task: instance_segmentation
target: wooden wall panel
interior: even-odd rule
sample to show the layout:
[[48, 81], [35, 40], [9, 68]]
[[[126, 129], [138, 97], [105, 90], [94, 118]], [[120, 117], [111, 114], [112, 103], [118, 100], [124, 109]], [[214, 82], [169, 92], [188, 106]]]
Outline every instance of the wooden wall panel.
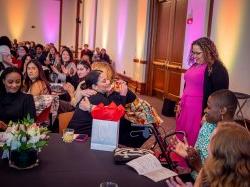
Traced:
[[173, 41], [172, 50], [172, 54], [170, 60], [170, 62], [174, 62], [177, 63], [181, 65], [182, 64], [183, 52], [184, 48], [185, 30], [186, 23], [187, 5], [187, 1], [185, 0], [177, 0], [176, 5], [175, 17], [175, 21], [173, 33], [174, 34]]
[[167, 57], [167, 50], [166, 48], [169, 41], [168, 36], [169, 32], [170, 16], [171, 3], [169, 2], [165, 2], [167, 3], [163, 3], [159, 4], [158, 17], [157, 28], [157, 32], [155, 44], [155, 54], [154, 59], [166, 59]]
[[162, 66], [155, 65], [153, 69], [154, 74], [153, 83], [153, 88], [158, 90], [162, 90], [164, 93], [164, 82], [165, 68], [166, 67]]

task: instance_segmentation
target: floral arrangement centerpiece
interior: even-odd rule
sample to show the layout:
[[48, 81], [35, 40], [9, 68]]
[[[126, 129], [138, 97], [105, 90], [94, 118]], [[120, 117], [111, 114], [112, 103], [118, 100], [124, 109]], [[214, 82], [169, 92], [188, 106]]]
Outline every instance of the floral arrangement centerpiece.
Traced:
[[48, 136], [48, 131], [46, 127], [41, 127], [34, 123], [34, 119], [31, 119], [29, 115], [20, 122], [10, 122], [4, 136], [3, 154], [1, 158], [8, 158], [10, 167], [13, 167], [19, 169], [28, 169], [38, 165], [38, 152], [47, 144]]

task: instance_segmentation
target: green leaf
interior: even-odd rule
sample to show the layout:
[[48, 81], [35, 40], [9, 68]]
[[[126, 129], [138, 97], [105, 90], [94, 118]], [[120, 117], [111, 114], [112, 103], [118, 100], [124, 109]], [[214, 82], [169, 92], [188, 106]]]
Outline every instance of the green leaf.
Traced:
[[6, 145], [8, 144], [4, 144], [3, 146], [3, 150], [9, 149], [10, 148]]
[[45, 146], [46, 144], [47, 146], [47, 141], [42, 141], [44, 140], [37, 142], [36, 144], [36, 148], [41, 148]]

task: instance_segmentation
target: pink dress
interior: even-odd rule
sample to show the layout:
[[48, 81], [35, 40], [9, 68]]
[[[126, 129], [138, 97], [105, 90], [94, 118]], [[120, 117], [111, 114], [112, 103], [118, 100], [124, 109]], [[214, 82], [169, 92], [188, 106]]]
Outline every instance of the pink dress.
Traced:
[[180, 107], [181, 105], [181, 112], [179, 116], [177, 117], [176, 122], [176, 131], [185, 131], [186, 133], [187, 139], [189, 144], [193, 146], [194, 146], [198, 136], [199, 130], [201, 126], [202, 112], [203, 90], [204, 76], [205, 70], [207, 65], [205, 64], [199, 65], [201, 64], [197, 64], [190, 67], [187, 71], [184, 76], [185, 84], [185, 86], [181, 100]]

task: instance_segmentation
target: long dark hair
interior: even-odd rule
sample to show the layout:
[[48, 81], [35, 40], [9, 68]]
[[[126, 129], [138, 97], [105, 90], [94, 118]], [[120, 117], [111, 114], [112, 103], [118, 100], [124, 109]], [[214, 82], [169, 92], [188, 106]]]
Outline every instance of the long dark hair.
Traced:
[[[5, 80], [8, 74], [13, 73], [13, 72], [18, 73], [21, 77], [21, 82], [23, 82], [23, 76], [21, 72], [18, 68], [14, 67], [9, 67], [5, 69], [2, 73], [0, 77], [0, 95], [3, 95], [1, 94], [6, 93], [5, 85], [3, 84], [3, 80]], [[21, 84], [19, 91], [21, 90], [23, 85]]]
[[39, 80], [44, 82], [46, 86], [46, 87], [48, 90], [50, 94], [51, 92], [50, 86], [47, 80], [41, 65], [37, 60], [32, 60], [29, 62], [28, 63], [26, 67], [26, 73], [24, 83], [25, 89], [23, 89], [27, 92], [30, 88], [33, 83], [31, 79], [30, 79], [28, 75], [27, 70], [29, 64], [32, 63], [38, 68], [38, 76], [36, 80], [37, 81]]
[[[64, 65], [69, 64], [68, 63], [73, 61], [73, 54], [69, 48], [67, 47], [65, 47], [62, 51], [60, 56], [61, 58], [62, 64]], [[63, 60], [62, 55], [64, 51], [67, 51], [69, 55], [70, 58], [68, 62], [63, 62]], [[65, 64], [65, 63], [66, 63], [67, 64]]]
[[85, 89], [92, 88], [92, 85], [96, 85], [99, 79], [100, 75], [102, 72], [103, 71], [97, 70], [93, 70], [91, 71], [90, 71], [88, 75], [87, 75], [85, 79], [85, 83], [81, 86], [81, 89]]

